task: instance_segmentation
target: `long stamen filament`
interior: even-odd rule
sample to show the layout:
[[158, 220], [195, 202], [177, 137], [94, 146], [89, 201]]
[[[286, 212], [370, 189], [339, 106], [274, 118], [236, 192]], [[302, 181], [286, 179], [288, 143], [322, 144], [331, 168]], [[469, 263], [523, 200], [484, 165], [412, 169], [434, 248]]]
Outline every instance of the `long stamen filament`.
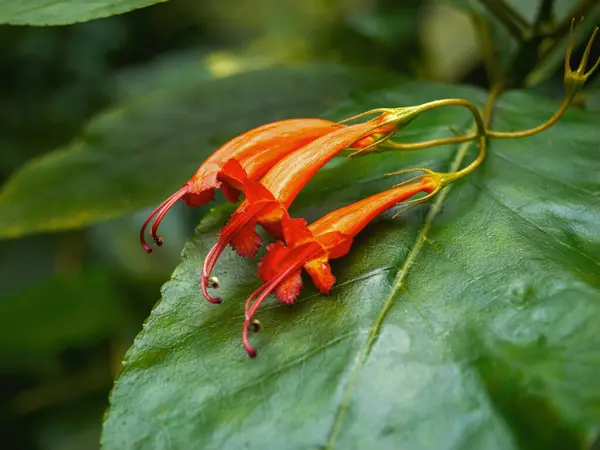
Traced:
[[206, 300], [212, 303], [217, 304], [221, 303], [222, 299], [219, 297], [212, 297], [207, 289], [213, 285], [210, 281], [212, 271], [216, 262], [231, 240], [220, 236], [218, 240], [209, 251], [205, 258], [202, 269], [200, 284], [201, 290]]
[[266, 288], [270, 282], [270, 281], [257, 288], [249, 297], [248, 297], [245, 303], [245, 317], [248, 318], [248, 314], [251, 307], [252, 300], [264, 289]]
[[221, 255], [233, 238], [236, 233], [250, 222], [260, 210], [255, 212], [252, 214], [247, 214], [248, 210], [245, 210], [241, 219], [242, 220], [232, 221], [223, 228], [218, 240], [209, 251], [205, 258], [201, 273], [200, 287], [205, 298], [209, 302], [217, 304], [222, 302], [221, 297], [214, 297], [210, 295], [207, 288], [210, 287], [210, 280], [212, 271], [218, 260]]
[[[148, 246], [145, 240], [145, 231], [147, 227], [152, 220], [154, 216], [158, 214], [157, 219], [159, 216], [161, 221], [166, 213], [175, 202], [183, 197], [188, 191], [187, 185], [185, 185], [165, 200], [153, 210], [144, 222], [140, 230], [140, 242], [142, 246], [147, 253], [151, 253], [152, 249]], [[154, 235], [152, 235], [153, 239], [156, 243], [156, 239], [154, 239], [158, 226], [157, 224], [155, 229], [153, 223]], [[156, 224], [156, 218], [154, 223]]]
[[[246, 308], [245, 318], [242, 335], [243, 346], [250, 357], [254, 358], [258, 352], [250, 345], [248, 335], [250, 326], [253, 322], [253, 317], [257, 310], [264, 301], [273, 291], [279, 284], [284, 279], [292, 272], [300, 268], [313, 257], [314, 253], [312, 251], [307, 253], [306, 258], [297, 258], [295, 262], [274, 278], [253, 292], [246, 302], [245, 310]], [[250, 306], [251, 299], [255, 297], [260, 291], [261, 293], [254, 303]]]
[[158, 229], [160, 224], [165, 216], [177, 201], [179, 201], [188, 191], [187, 185], [179, 190], [168, 199], [161, 210], [156, 216], [153, 223], [150, 234], [153, 240], [158, 246], [162, 245], [163, 241], [161, 237], [158, 234]]
[[142, 246], [147, 253], [151, 253], [153, 251], [151, 247], [146, 243], [145, 238], [145, 231], [148, 225], [152, 220], [155, 215], [164, 207], [165, 201], [156, 207], [150, 214], [144, 222], [140, 230], [140, 242]]

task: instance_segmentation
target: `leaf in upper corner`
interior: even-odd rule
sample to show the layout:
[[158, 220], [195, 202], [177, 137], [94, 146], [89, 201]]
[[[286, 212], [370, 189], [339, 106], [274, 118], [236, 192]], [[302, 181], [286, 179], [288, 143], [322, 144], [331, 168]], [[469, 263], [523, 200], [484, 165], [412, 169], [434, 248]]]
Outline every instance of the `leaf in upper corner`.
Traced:
[[136, 211], [159, 202], [179, 187], [192, 175], [203, 160], [223, 143], [238, 134], [261, 124], [286, 118], [317, 115], [350, 97], [398, 82], [398, 78], [390, 75], [329, 65], [302, 68], [260, 70], [217, 80], [208, 79], [195, 80], [186, 73], [181, 81], [114, 107], [92, 120], [72, 145], [31, 161], [9, 179], [0, 191], [0, 238], [15, 237], [36, 232], [75, 228]]
[[64, 25], [107, 17], [128, 12], [140, 8], [168, 1], [166, 0], [104, 0], [100, 1], [84, 0], [0, 0], [0, 23], [15, 25], [28, 25], [41, 26]]
[[[425, 204], [394, 219], [390, 211], [359, 234], [349, 255], [331, 264], [338, 281], [328, 298], [316, 292], [307, 277], [301, 299], [291, 307], [272, 300], [257, 311], [262, 331], [251, 336], [259, 357], [250, 361], [240, 344], [245, 299], [259, 284], [256, 275], [257, 261], [244, 260], [228, 250], [215, 268], [224, 304], [209, 305], [199, 292], [199, 272], [204, 257], [234, 207], [217, 208], [203, 220], [185, 248], [182, 261], [126, 357], [125, 366], [113, 390], [103, 432], [104, 449], [189, 449], [190, 442], [202, 449], [416, 449], [557, 450], [589, 448], [600, 423], [600, 335], [597, 322], [600, 315], [600, 163], [598, 156], [600, 117], [573, 109], [550, 130], [528, 139], [491, 141], [488, 159], [476, 172], [453, 186], [435, 210]], [[395, 180], [381, 175], [392, 170], [421, 165], [443, 171], [466, 149], [464, 164], [476, 153], [474, 147], [444, 148], [415, 152], [378, 154], [350, 160], [340, 158], [313, 179], [294, 205], [291, 214], [312, 221], [331, 210], [393, 186]], [[553, 113], [558, 104], [525, 92], [508, 93], [497, 102], [493, 129], [521, 129], [538, 125]], [[354, 107], [359, 109], [378, 104], [411, 104], [437, 97], [468, 97], [480, 103], [484, 93], [460, 87], [405, 83], [392, 90], [364, 96]], [[426, 113], [399, 135], [424, 140], [438, 137], [457, 113], [450, 109]]]

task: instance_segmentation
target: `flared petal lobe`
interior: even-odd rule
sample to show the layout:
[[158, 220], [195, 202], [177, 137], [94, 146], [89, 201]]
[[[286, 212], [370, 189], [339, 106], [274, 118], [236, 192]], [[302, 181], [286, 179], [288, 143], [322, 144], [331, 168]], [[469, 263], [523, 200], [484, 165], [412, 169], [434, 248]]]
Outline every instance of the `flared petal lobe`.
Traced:
[[314, 140], [295, 152], [281, 159], [265, 176], [259, 183], [246, 177], [243, 188], [246, 198], [237, 209], [229, 222], [225, 227], [214, 247], [209, 252], [203, 266], [200, 283], [204, 296], [210, 301], [215, 302], [217, 298], [210, 296], [207, 290], [208, 282], [216, 261], [229, 243], [239, 255], [253, 257], [261, 244], [260, 238], [254, 231], [255, 224], [259, 224], [270, 234], [280, 239], [284, 237], [280, 223], [287, 215], [287, 208], [314, 174], [333, 157], [348, 147], [383, 130], [377, 128], [382, 119], [378, 118], [367, 122], [335, 129], [326, 135]]
[[[270, 281], [292, 264], [299, 264], [298, 259], [293, 256], [312, 254], [312, 258], [301, 261], [302, 266], [311, 277], [315, 285], [321, 292], [328, 294], [335, 281], [328, 261], [345, 256], [350, 250], [354, 237], [377, 215], [420, 192], [433, 192], [439, 184], [436, 180], [426, 177], [416, 182], [396, 187], [332, 212], [307, 227], [305, 219], [293, 219], [286, 215], [282, 220], [282, 225], [285, 244], [279, 241], [269, 246], [267, 254], [260, 263], [259, 276], [265, 282]], [[300, 251], [312, 245], [316, 250], [310, 253]]]
[[[247, 199], [240, 206], [237, 211], [244, 209], [249, 204], [270, 201], [277, 202], [261, 210], [256, 216], [256, 223], [260, 224], [268, 233], [278, 238], [282, 238], [281, 222], [287, 215], [287, 209], [312, 176], [332, 158], [337, 154], [360, 139], [361, 142], [371, 134], [381, 132], [377, 127], [381, 119], [379, 119], [334, 130], [327, 135], [317, 139], [279, 161], [258, 184], [249, 179], [243, 189]], [[239, 253], [241, 252], [232, 241], [235, 250]]]
[[257, 310], [269, 295], [273, 292], [282, 303], [291, 303], [296, 300], [302, 287], [301, 270], [306, 270], [316, 287], [327, 296], [336, 280], [331, 270], [329, 260], [345, 255], [350, 249], [353, 239], [375, 216], [401, 202], [405, 201], [420, 192], [431, 193], [439, 190], [441, 181], [435, 178], [426, 176], [414, 182], [401, 185], [330, 213], [307, 227], [303, 219], [292, 219], [285, 215], [281, 221], [286, 243], [278, 241], [268, 247], [266, 255], [259, 264], [259, 275], [263, 283], [246, 301], [246, 314], [242, 335], [243, 346], [250, 357], [256, 357], [256, 351], [249, 342], [249, 330]]
[[183, 200], [189, 207], [198, 207], [213, 200], [217, 189], [221, 189], [226, 199], [233, 202], [237, 201], [246, 179], [258, 180], [279, 160], [317, 138], [340, 128], [340, 126], [328, 120], [308, 118], [310, 119], [292, 119], [266, 124], [249, 131], [229, 141], [208, 157], [185, 185], [157, 207], [149, 216], [143, 224], [140, 231], [140, 241], [143, 247], [149, 253], [153, 250], [145, 243], [145, 228], [153, 221], [151, 235], [156, 245], [162, 245], [162, 240], [158, 234], [158, 228], [163, 217], [178, 200]]
[[310, 276], [315, 286], [325, 295], [329, 295], [330, 291], [336, 280], [335, 276], [332, 274], [331, 267], [328, 261], [329, 261], [326, 255], [311, 260], [305, 263], [303, 267]]

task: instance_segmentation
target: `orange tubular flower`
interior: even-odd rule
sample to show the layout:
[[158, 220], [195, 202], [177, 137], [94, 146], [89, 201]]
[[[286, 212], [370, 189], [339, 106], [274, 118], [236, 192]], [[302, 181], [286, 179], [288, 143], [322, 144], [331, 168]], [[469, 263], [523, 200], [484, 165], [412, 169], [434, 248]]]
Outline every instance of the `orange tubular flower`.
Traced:
[[207, 290], [212, 271], [219, 257], [229, 243], [240, 256], [253, 257], [261, 244], [261, 239], [254, 229], [258, 223], [275, 237], [281, 237], [281, 220], [287, 214], [287, 210], [302, 188], [306, 185], [313, 175], [338, 153], [351, 146], [373, 146], [373, 134], [385, 135], [395, 132], [401, 124], [406, 124], [416, 117], [418, 108], [400, 108], [390, 113], [382, 114], [372, 120], [338, 129], [315, 140], [282, 159], [270, 169], [260, 182], [249, 180], [243, 185], [246, 198], [234, 213], [230, 220], [220, 233], [218, 241], [207, 254], [203, 265], [200, 284], [204, 297], [212, 303], [220, 303], [221, 299], [210, 295]]
[[371, 221], [379, 214], [421, 192], [428, 193], [427, 199], [441, 188], [443, 180], [434, 176], [424, 176], [409, 184], [403, 184], [350, 205], [331, 212], [309, 226], [304, 219], [293, 219], [286, 215], [281, 222], [285, 243], [278, 241], [268, 246], [268, 252], [259, 265], [259, 276], [265, 282], [246, 300], [246, 312], [243, 330], [243, 345], [250, 357], [256, 356], [256, 351], [249, 343], [248, 332], [253, 322], [253, 318], [258, 308], [273, 291], [282, 303], [292, 304], [299, 294], [302, 287], [301, 272], [304, 268], [320, 291], [327, 295], [335, 282], [328, 260], [342, 257], [349, 252], [354, 237]]
[[339, 129], [340, 125], [328, 120], [309, 118], [307, 119], [292, 119], [269, 123], [251, 130], [231, 140], [222, 146], [203, 163], [189, 181], [181, 188], [163, 202], [151, 213], [142, 226], [140, 232], [140, 241], [147, 254], [153, 250], [145, 243], [144, 233], [149, 223], [155, 218], [151, 230], [151, 237], [157, 245], [162, 245], [162, 238], [157, 234], [159, 225], [166, 214], [175, 203], [181, 199], [190, 207], [196, 207], [207, 203], [213, 199], [217, 189], [221, 189], [226, 199], [233, 202], [237, 201], [246, 178], [257, 181], [279, 160], [317, 138]]

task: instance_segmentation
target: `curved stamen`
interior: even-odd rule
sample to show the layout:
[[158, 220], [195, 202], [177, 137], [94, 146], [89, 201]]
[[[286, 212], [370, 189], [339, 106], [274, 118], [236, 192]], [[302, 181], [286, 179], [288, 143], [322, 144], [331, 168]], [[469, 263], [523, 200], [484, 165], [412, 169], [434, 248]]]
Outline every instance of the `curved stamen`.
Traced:
[[[313, 249], [309, 249], [304, 258], [299, 255], [295, 262], [278, 275], [254, 291], [247, 300], [245, 306], [245, 318], [242, 336], [242, 340], [244, 348], [250, 357], [253, 358], [257, 355], [256, 349], [250, 345], [248, 335], [250, 329], [254, 324], [253, 317], [257, 310], [264, 301], [290, 273], [302, 267], [306, 263], [318, 254]], [[254, 303], [250, 306], [251, 300], [260, 293], [260, 294]]]
[[[168, 206], [172, 201], [173, 198], [177, 197], [175, 201], [176, 201], [183, 197], [188, 191], [187, 184], [173, 194], [156, 207], [150, 214], [144, 222], [140, 230], [140, 242], [142, 246], [147, 253], [151, 253], [152, 249], [148, 245], [145, 240], [145, 231], [148, 225], [157, 214], [162, 213], [165, 208], [169, 208], [173, 205]], [[161, 221], [163, 216], [164, 217], [163, 213], [160, 219]], [[153, 235], [153, 239], [156, 241]]]
[[208, 289], [209, 287], [213, 287], [213, 283], [211, 283], [211, 277], [210, 275], [219, 257], [227, 246], [230, 240], [220, 236], [219, 239], [209, 251], [205, 258], [202, 269], [200, 285], [203, 295], [207, 301], [216, 304], [221, 303], [222, 299], [219, 297], [214, 297], [209, 294]]
[[221, 297], [214, 297], [210, 295], [207, 288], [211, 286], [211, 273], [219, 258], [237, 232], [251, 221], [260, 210], [255, 211], [251, 214], [247, 209], [237, 216], [234, 215], [230, 221], [223, 229], [218, 240], [209, 251], [204, 260], [201, 275], [200, 286], [205, 299], [210, 302], [217, 304], [222, 302]]
[[163, 241], [161, 237], [157, 234], [159, 226], [165, 216], [177, 201], [179, 201], [183, 196], [189, 192], [189, 189], [187, 185], [185, 185], [177, 191], [167, 199], [163, 202], [163, 206], [156, 216], [152, 225], [150, 234], [155, 243], [159, 246], [162, 245]]
[[162, 209], [165, 202], [163, 202], [154, 209], [144, 222], [140, 230], [140, 242], [142, 246], [147, 253], [152, 253], [152, 248], [146, 243], [145, 238], [145, 231], [148, 225], [154, 216]]

